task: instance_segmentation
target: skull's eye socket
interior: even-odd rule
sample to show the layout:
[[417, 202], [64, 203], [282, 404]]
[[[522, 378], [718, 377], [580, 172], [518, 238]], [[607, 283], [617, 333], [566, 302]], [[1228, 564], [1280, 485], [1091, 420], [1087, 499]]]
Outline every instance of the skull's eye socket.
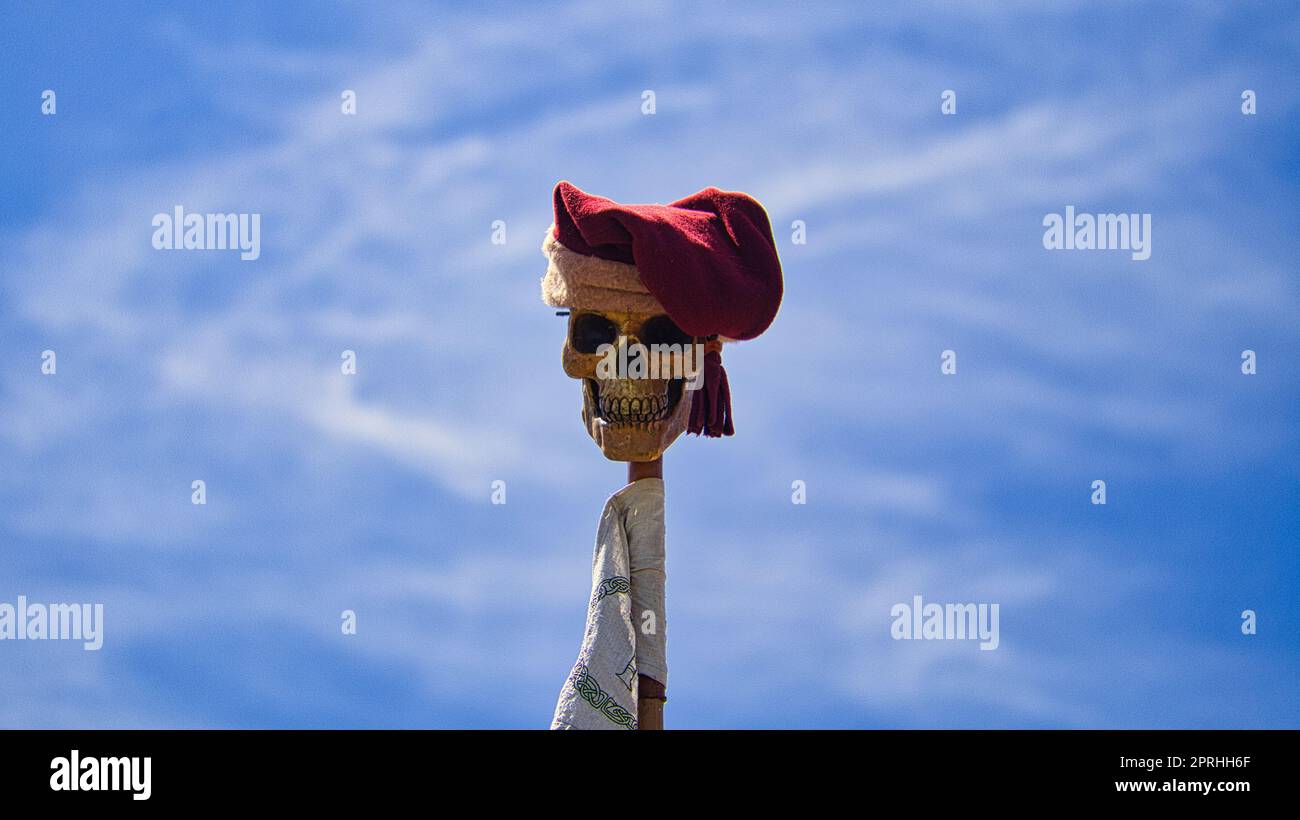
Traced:
[[615, 344], [618, 336], [618, 330], [614, 323], [605, 317], [592, 313], [586, 313], [575, 317], [570, 329], [570, 344], [577, 351], [583, 353], [596, 353], [602, 344]]
[[648, 345], [688, 345], [693, 342], [693, 338], [680, 329], [667, 315], [659, 315], [648, 320], [643, 327], [641, 333], [641, 341]]

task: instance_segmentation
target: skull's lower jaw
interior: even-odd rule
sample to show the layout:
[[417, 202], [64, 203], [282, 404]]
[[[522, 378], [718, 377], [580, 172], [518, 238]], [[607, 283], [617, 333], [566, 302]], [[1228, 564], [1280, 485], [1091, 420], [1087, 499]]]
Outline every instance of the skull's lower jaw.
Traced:
[[685, 381], [681, 379], [672, 379], [668, 385], [664, 401], [656, 400], [640, 405], [633, 405], [622, 400], [612, 401], [607, 396], [603, 402], [599, 385], [595, 380], [586, 377], [583, 381], [583, 421], [591, 437], [608, 459], [615, 461], [654, 461], [685, 431], [690, 401], [683, 401]]

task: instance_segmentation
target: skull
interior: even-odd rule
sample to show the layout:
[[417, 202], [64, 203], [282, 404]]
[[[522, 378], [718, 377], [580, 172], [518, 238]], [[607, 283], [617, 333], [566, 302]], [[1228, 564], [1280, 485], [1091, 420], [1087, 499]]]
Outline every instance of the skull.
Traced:
[[[688, 392], [697, 364], [693, 367], [696, 339], [682, 332], [667, 315], [657, 312], [627, 312], [574, 310], [569, 317], [568, 333], [563, 351], [563, 367], [568, 376], [582, 381], [584, 426], [608, 459], [616, 461], [655, 461], [686, 428], [692, 399]], [[610, 368], [611, 359], [632, 364], [625, 369]], [[635, 366], [636, 357], [643, 355], [641, 371]], [[670, 355], [653, 355], [671, 350]]]

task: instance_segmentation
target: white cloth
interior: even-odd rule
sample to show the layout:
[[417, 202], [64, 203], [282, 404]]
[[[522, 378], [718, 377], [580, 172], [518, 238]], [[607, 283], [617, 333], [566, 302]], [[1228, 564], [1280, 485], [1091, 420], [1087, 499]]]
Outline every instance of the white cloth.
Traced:
[[666, 621], [664, 610], [665, 561], [664, 542], [664, 488], [660, 478], [643, 478], [628, 485], [609, 498], [600, 519], [592, 566], [592, 594], [589, 604], [583, 641], [577, 660], [559, 696], [551, 729], [637, 729], [638, 674], [643, 674], [667, 686]]

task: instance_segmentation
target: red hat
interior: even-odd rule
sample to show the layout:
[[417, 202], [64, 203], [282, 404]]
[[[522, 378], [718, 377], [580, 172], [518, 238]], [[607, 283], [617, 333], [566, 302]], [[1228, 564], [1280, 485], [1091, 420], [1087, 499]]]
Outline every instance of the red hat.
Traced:
[[[550, 262], [543, 284], [543, 300], [554, 306], [615, 310], [653, 310], [660, 307], [682, 330], [693, 336], [746, 340], [758, 336], [773, 322], [783, 294], [782, 271], [769, 221], [763, 206], [746, 194], [709, 188], [670, 204], [625, 205], [586, 193], [564, 180], [554, 190], [555, 222], [542, 247]], [[694, 394], [689, 431], [714, 436], [732, 434], [728, 385], [717, 345], [711, 345], [704, 362], [704, 386]]]

